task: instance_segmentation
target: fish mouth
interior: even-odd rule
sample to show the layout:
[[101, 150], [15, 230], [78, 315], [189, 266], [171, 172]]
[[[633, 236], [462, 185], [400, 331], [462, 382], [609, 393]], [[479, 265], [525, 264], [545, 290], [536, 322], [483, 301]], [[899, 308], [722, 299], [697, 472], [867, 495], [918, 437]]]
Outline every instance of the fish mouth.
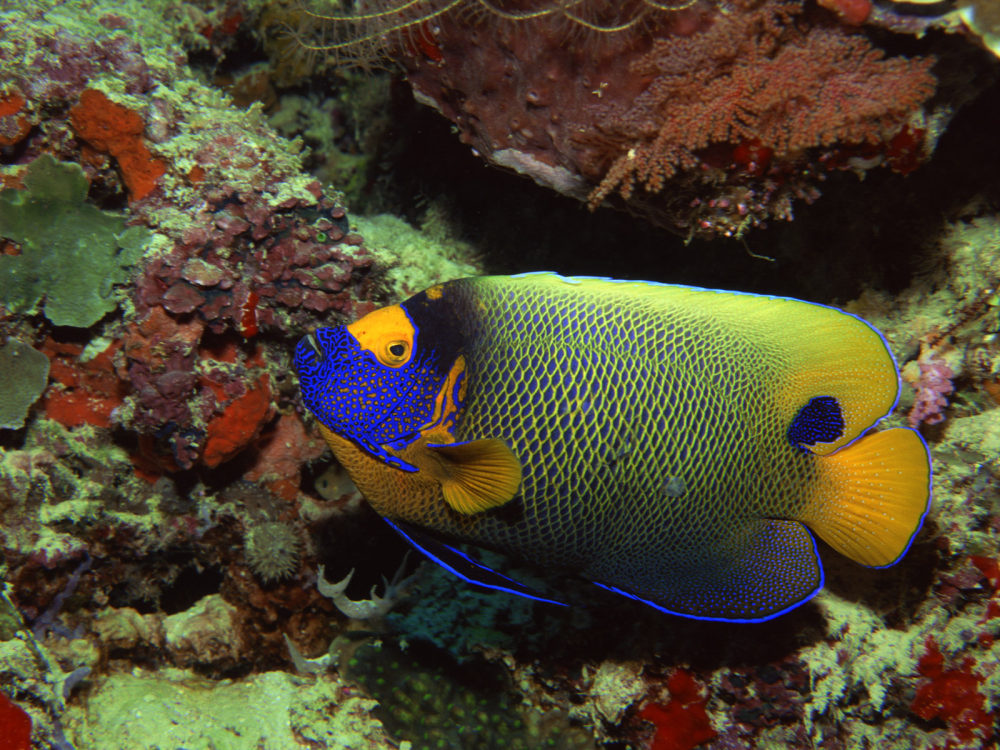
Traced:
[[324, 353], [314, 332], [312, 332], [301, 338], [298, 347], [301, 355], [310, 355], [314, 358], [317, 365], [321, 364], [324, 359]]
[[296, 345], [292, 359], [293, 367], [300, 378], [306, 375], [314, 375], [321, 369], [327, 357], [314, 331], [300, 338]]

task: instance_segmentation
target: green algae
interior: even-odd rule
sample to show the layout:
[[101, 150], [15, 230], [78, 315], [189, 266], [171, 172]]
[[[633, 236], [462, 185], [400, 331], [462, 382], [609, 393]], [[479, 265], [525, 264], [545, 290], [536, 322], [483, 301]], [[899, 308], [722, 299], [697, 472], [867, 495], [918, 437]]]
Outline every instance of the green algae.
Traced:
[[0, 407], [0, 429], [19, 429], [23, 426], [31, 405], [37, 400], [46, 387], [49, 370], [49, 360], [45, 355], [22, 342], [12, 339], [0, 349], [0, 382], [4, 383]]
[[0, 276], [5, 280], [0, 292], [0, 304], [14, 313], [32, 314], [40, 307], [54, 325], [87, 328], [118, 307], [120, 292], [114, 287], [127, 281], [129, 267], [138, 261], [144, 253], [148, 231], [139, 227], [126, 228], [124, 216], [100, 210], [86, 201], [88, 182], [80, 166], [59, 162], [46, 153], [30, 164], [23, 178], [24, 189], [8, 189], [0, 192], [0, 235], [20, 245], [20, 255], [0, 257]]
[[306, 681], [283, 672], [269, 672], [253, 675], [244, 680], [213, 682], [185, 670], [168, 669], [157, 672], [135, 670], [127, 674], [113, 674], [96, 684], [84, 706], [71, 706], [64, 720], [68, 735], [76, 747], [131, 750], [158, 748], [186, 748], [190, 750], [279, 750], [307, 746], [341, 750], [390, 747], [382, 738], [382, 727], [368, 715], [374, 701], [357, 696], [342, 697], [342, 685], [335, 677]]
[[481, 273], [473, 249], [468, 243], [442, 236], [443, 232], [429, 232], [416, 229], [398, 217], [388, 214], [382, 214], [370, 217], [351, 216], [352, 224], [365, 239], [365, 245], [388, 270], [387, 277], [394, 290], [403, 297], [407, 297], [435, 284]]

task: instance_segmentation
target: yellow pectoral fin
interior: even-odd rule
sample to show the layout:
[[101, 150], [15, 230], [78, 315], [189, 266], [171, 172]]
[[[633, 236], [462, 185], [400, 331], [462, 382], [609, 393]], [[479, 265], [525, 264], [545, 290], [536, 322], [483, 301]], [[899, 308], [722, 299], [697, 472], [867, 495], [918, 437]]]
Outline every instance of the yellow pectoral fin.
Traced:
[[841, 553], [866, 566], [883, 567], [895, 563], [907, 550], [922, 524], [930, 504], [931, 470], [929, 453], [919, 434], [907, 428], [895, 428], [867, 435], [834, 454], [820, 459], [821, 477], [815, 494], [800, 519], [829, 544]]
[[507, 445], [499, 439], [484, 439], [466, 443], [426, 446], [438, 459], [436, 468], [444, 499], [451, 508], [462, 514], [473, 514], [503, 505], [515, 496], [519, 488], [522, 475], [520, 462]]

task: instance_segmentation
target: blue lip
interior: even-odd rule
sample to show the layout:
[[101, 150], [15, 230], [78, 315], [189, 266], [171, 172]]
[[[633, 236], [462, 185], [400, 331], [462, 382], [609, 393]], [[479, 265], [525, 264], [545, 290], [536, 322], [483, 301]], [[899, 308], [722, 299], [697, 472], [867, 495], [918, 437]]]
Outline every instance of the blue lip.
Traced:
[[324, 359], [324, 355], [314, 333], [310, 333], [299, 340], [296, 346], [293, 358], [293, 365], [300, 376], [304, 370], [309, 370], [318, 367]]
[[323, 352], [317, 340], [315, 333], [310, 333], [301, 340], [299, 345], [311, 351], [320, 362], [323, 358]]

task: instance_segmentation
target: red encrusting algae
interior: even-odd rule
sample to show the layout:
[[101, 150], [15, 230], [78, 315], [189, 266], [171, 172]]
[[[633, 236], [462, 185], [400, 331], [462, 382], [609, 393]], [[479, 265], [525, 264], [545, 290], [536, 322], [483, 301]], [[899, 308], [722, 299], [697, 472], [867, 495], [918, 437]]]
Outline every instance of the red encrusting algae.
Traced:
[[657, 728], [648, 750], [690, 750], [714, 738], [717, 734], [710, 723], [706, 710], [707, 698], [702, 695], [701, 688], [688, 670], [678, 669], [668, 680], [667, 685], [671, 698], [668, 704], [649, 703], [639, 713], [639, 717], [653, 724]]
[[200, 461], [206, 466], [213, 468], [236, 455], [256, 438], [270, 415], [271, 399], [268, 377], [264, 375], [259, 378], [255, 386], [229, 404], [220, 416], [213, 419], [207, 428], [204, 446]]
[[22, 140], [31, 131], [31, 125], [27, 118], [21, 114], [26, 104], [26, 100], [20, 93], [13, 91], [0, 96], [0, 147], [12, 146]]
[[975, 663], [973, 658], [966, 658], [958, 668], [945, 669], [945, 659], [935, 640], [929, 636], [926, 643], [927, 650], [918, 663], [918, 670], [927, 680], [919, 686], [910, 708], [914, 714], [925, 721], [942, 720], [947, 724], [954, 737], [965, 746], [973, 742], [982, 741], [989, 737], [993, 726], [993, 716], [985, 710], [985, 698], [978, 690], [984, 678], [970, 669]]
[[101, 352], [87, 361], [80, 361], [84, 348], [80, 344], [57, 341], [48, 336], [42, 346], [42, 350], [50, 359], [50, 378], [52, 382], [45, 396], [44, 405], [46, 416], [57, 421], [66, 427], [77, 427], [84, 424], [105, 428], [110, 426], [113, 411], [122, 404], [129, 389], [115, 374], [112, 359], [121, 346], [121, 342], [114, 342]]
[[4, 694], [0, 692], [0, 750], [31, 750], [31, 735], [32, 723], [28, 714]]

